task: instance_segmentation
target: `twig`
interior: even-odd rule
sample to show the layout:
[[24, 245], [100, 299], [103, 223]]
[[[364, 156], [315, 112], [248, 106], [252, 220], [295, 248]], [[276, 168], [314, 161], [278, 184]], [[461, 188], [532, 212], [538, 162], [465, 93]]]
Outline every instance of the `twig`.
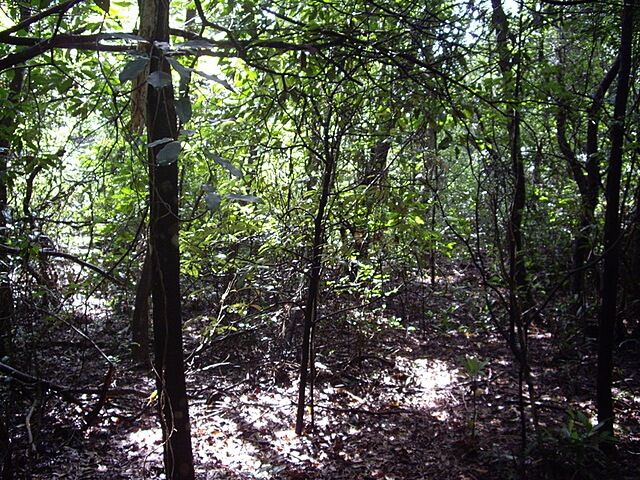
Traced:
[[80, 2], [82, 0], [68, 0], [68, 1], [50, 8], [26, 19], [16, 24], [11, 27], [0, 32], [0, 38], [5, 38], [11, 34], [25, 29], [30, 25], [44, 18], [60, 13], [64, 13], [72, 7]]
[[[126, 286], [123, 282], [112, 275], [108, 272], [99, 267], [79, 258], [75, 255], [64, 252], [57, 251], [49, 249], [40, 249], [38, 253], [44, 256], [64, 258], [72, 261], [82, 266], [90, 269], [103, 276], [103, 277], [120, 286]], [[22, 249], [4, 244], [0, 244], [0, 250], [4, 251], [8, 253], [18, 254], [22, 253]]]
[[97, 351], [106, 361], [110, 366], [114, 365], [112, 360], [95, 342], [95, 341], [77, 327], [70, 322], [64, 318], [52, 312], [48, 312], [49, 315], [55, 317], [59, 321], [63, 323], [69, 327], [79, 335], [90, 343]]
[[36, 447], [34, 442], [33, 435], [31, 427], [31, 418], [35, 410], [37, 403], [37, 398], [31, 406], [30, 410], [25, 418], [25, 426], [27, 433], [28, 441], [30, 446], [30, 450], [35, 453], [36, 451]]
[[115, 368], [113, 364], [111, 364], [105, 377], [99, 398], [95, 405], [91, 411], [85, 415], [84, 420], [84, 425], [83, 430], [88, 429], [96, 420], [100, 412], [106, 403], [108, 394], [113, 378], [115, 372]]
[[0, 373], [3, 373], [23, 383], [43, 387], [46, 389], [58, 392], [65, 392], [71, 390], [67, 387], [44, 379], [38, 378], [18, 370], [4, 363], [0, 362]]
[[[69, 387], [44, 379], [33, 376], [18, 370], [6, 364], [0, 362], [0, 372], [25, 384], [41, 387], [48, 390], [63, 394], [74, 394], [101, 395], [104, 389], [104, 385], [100, 388], [77, 388]], [[147, 397], [148, 393], [140, 390], [129, 388], [117, 388], [109, 390], [110, 396], [125, 395], [129, 394], [141, 397]]]

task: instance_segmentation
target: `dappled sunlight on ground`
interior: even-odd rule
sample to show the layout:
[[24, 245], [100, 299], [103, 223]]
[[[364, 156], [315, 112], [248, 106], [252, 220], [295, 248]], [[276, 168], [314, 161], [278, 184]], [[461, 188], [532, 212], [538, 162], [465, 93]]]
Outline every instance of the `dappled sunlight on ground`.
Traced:
[[[187, 350], [192, 352], [187, 375], [196, 477], [200, 480], [385, 480], [452, 479], [494, 480], [514, 474], [514, 459], [519, 455], [520, 433], [516, 364], [504, 341], [488, 325], [478, 323], [468, 303], [451, 301], [446, 305], [460, 305], [443, 323], [433, 324], [424, 310], [405, 311], [406, 320], [373, 312], [323, 324], [317, 355], [313, 413], [307, 407], [304, 436], [295, 435], [299, 343], [296, 337], [289, 347], [281, 343], [277, 332], [245, 326], [223, 332], [203, 344], [200, 334], [205, 320], [191, 321], [186, 337]], [[122, 361], [109, 401], [98, 423], [84, 433], [70, 432], [64, 423], [69, 416], [62, 401], [55, 422], [60, 428], [47, 445], [52, 454], [37, 465], [39, 477], [102, 480], [163, 478], [161, 433], [152, 403], [154, 383], [147, 366], [130, 368]], [[546, 432], [558, 427], [568, 405], [591, 416], [593, 409], [590, 394], [571, 385], [585, 385], [593, 368], [588, 357], [577, 358], [558, 367], [548, 335], [531, 334], [532, 373], [539, 395], [541, 423]], [[615, 385], [620, 404], [639, 402], [631, 381]], [[638, 423], [621, 416], [621, 434], [638, 443], [633, 427]], [[49, 358], [57, 358], [56, 369], [62, 364], [76, 365], [66, 350], [52, 350]], [[482, 373], [471, 379], [467, 360], [482, 364]], [[100, 385], [104, 378], [97, 373], [86, 385]], [[88, 407], [94, 404], [95, 397], [81, 397]], [[93, 372], [104, 371], [102, 357]], [[629, 379], [637, 369], [627, 372]]]
[[[192, 406], [193, 417], [194, 449], [201, 463], [216, 468], [232, 471], [244, 478], [260, 479], [281, 478], [306, 478], [315, 471], [320, 479], [323, 471], [332, 471], [337, 463], [367, 466], [362, 454], [368, 455], [370, 449], [376, 449], [375, 442], [363, 451], [348, 448], [348, 443], [357, 437], [370, 438], [386, 433], [385, 442], [402, 442], [409, 429], [396, 427], [394, 417], [400, 415], [409, 417], [427, 414], [443, 422], [450, 417], [443, 404], [453, 399], [449, 391], [457, 380], [457, 370], [444, 361], [421, 358], [414, 360], [404, 357], [396, 357], [394, 367], [380, 377], [387, 386], [384, 392], [351, 392], [337, 376], [334, 384], [329, 383], [317, 386], [315, 412], [315, 434], [296, 436], [294, 429], [296, 388], [272, 388], [268, 391], [258, 389], [239, 395], [218, 395], [214, 405], [199, 403]], [[377, 417], [375, 423], [368, 420], [369, 416]]]
[[[414, 441], [424, 422], [446, 422], [451, 416], [449, 410], [459, 403], [451, 392], [461, 378], [457, 369], [444, 360], [398, 356], [375, 373], [369, 372], [354, 385], [353, 375], [342, 376], [336, 371], [330, 381], [316, 385], [314, 421], [315, 432], [299, 436], [294, 432], [296, 388], [295, 380], [286, 386], [268, 385], [225, 389], [209, 392], [191, 403], [193, 447], [199, 478], [284, 479], [295, 478], [349, 478], [353, 472], [360, 472], [366, 478], [404, 478], [385, 474], [398, 459], [397, 454], [409, 462], [413, 448], [419, 447]], [[162, 448], [158, 428], [131, 431], [124, 442], [130, 445], [129, 457], [145, 464], [145, 471], [160, 473]], [[307, 430], [313, 428], [310, 424], [310, 409], [307, 409]], [[375, 388], [370, 388], [375, 379]]]
[[448, 362], [436, 359], [420, 358], [414, 360], [410, 360], [402, 357], [396, 357], [396, 366], [401, 368], [404, 367], [409, 374], [409, 378], [415, 385], [418, 390], [416, 396], [416, 406], [420, 406], [426, 408], [437, 408], [441, 400], [449, 396], [448, 391], [456, 380], [458, 369], [450, 366]]

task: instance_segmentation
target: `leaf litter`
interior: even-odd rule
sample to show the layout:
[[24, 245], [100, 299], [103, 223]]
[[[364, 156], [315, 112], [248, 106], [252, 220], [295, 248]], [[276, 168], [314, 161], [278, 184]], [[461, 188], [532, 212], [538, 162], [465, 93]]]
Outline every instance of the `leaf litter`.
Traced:
[[[295, 435], [295, 405], [298, 375], [296, 334], [290, 344], [279, 334], [280, 325], [237, 323], [204, 341], [200, 334], [212, 317], [199, 306], [192, 309], [186, 341], [190, 354], [188, 378], [193, 445], [197, 479], [279, 479], [354, 480], [471, 479], [519, 478], [520, 428], [516, 365], [504, 343], [490, 327], [477, 322], [473, 302], [421, 292], [403, 296], [401, 308], [393, 302], [380, 309], [319, 324], [313, 406], [307, 407], [305, 435]], [[83, 429], [81, 419], [96, 397], [90, 393], [73, 401], [54, 395], [38, 399], [30, 390], [15, 388], [10, 394], [16, 402], [9, 418], [14, 445], [14, 462], [24, 478], [112, 479], [125, 478], [163, 478], [161, 434], [155, 418], [151, 372], [121, 361], [108, 401], [95, 424]], [[542, 426], [550, 433], [565, 425], [567, 408], [593, 413], [594, 355], [575, 355], [560, 359], [550, 334], [531, 333], [531, 357], [539, 394]], [[638, 404], [638, 357], [629, 354], [619, 359], [618, 403], [625, 412], [620, 417], [621, 453], [602, 475], [593, 469], [591, 478], [606, 478], [614, 470], [620, 478], [636, 478], [640, 449]], [[99, 385], [105, 367], [86, 345], [75, 346], [69, 332], [59, 331], [57, 342], [41, 351], [41, 375], [54, 380], [62, 371], [75, 372], [78, 385]], [[125, 358], [122, 328], [115, 317], [93, 322], [93, 338], [114, 357]], [[571, 478], [550, 475], [540, 456], [525, 457], [528, 478]], [[431, 311], [449, 310], [452, 302], [458, 305], [448, 322], [439, 322], [424, 313], [424, 295], [429, 295]], [[459, 360], [466, 356], [485, 360], [484, 373], [472, 380]], [[36, 435], [30, 443], [25, 418], [31, 408], [41, 413], [30, 429]], [[566, 453], [558, 449], [552, 456]]]

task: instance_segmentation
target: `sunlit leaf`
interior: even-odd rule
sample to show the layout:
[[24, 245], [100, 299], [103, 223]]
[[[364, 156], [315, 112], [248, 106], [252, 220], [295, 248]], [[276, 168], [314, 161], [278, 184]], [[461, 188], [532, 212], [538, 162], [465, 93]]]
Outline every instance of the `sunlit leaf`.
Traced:
[[160, 150], [156, 156], [156, 160], [158, 165], [165, 166], [169, 165], [173, 163], [177, 160], [179, 155], [181, 151], [181, 145], [179, 141], [170, 141], [165, 147]]
[[119, 79], [121, 83], [133, 80], [143, 73], [149, 62], [149, 57], [139, 57], [130, 61], [122, 70], [119, 75]]
[[171, 76], [169, 73], [161, 71], [155, 71], [150, 74], [147, 80], [150, 85], [157, 89], [162, 89], [160, 88], [171, 86], [172, 82]]
[[205, 150], [205, 155], [214, 160], [218, 164], [229, 171], [232, 175], [240, 179], [243, 177], [242, 171], [238, 168], [234, 166], [229, 162], [223, 159], [223, 158], [216, 154]]

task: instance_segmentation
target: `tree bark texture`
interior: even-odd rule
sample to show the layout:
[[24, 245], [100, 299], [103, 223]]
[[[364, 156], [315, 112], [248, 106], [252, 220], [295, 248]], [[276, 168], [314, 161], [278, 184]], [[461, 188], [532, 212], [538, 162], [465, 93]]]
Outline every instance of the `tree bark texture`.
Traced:
[[[154, 366], [157, 383], [159, 416], [162, 428], [166, 479], [171, 480], [193, 480], [194, 472], [183, 355], [180, 280], [180, 258], [178, 238], [179, 225], [178, 208], [178, 168], [177, 161], [167, 164], [159, 164], [156, 157], [165, 145], [159, 145], [149, 149], [150, 195], [150, 220], [149, 253], [151, 257], [151, 283], [153, 314], [154, 346]], [[141, 30], [150, 35], [150, 76], [157, 72], [170, 76], [171, 70], [159, 44], [169, 42], [169, 0], [141, 0]], [[148, 84], [146, 118], [149, 143], [164, 138], [177, 139], [177, 124], [172, 85], [155, 88]]]
[[[611, 148], [609, 158], [609, 165], [605, 189], [606, 204], [604, 234], [604, 260], [599, 321], [597, 382], [596, 402], [598, 422], [603, 424], [603, 431], [614, 434], [614, 407], [612, 393], [614, 337], [617, 313], [617, 292], [619, 279], [621, 226], [620, 221], [620, 195], [625, 129], [625, 121], [631, 72], [634, 10], [638, 0], [625, 0], [622, 16], [621, 36], [619, 54], [620, 63], [615, 101], [613, 122], [610, 132]], [[605, 450], [612, 449], [612, 444], [601, 444]]]

